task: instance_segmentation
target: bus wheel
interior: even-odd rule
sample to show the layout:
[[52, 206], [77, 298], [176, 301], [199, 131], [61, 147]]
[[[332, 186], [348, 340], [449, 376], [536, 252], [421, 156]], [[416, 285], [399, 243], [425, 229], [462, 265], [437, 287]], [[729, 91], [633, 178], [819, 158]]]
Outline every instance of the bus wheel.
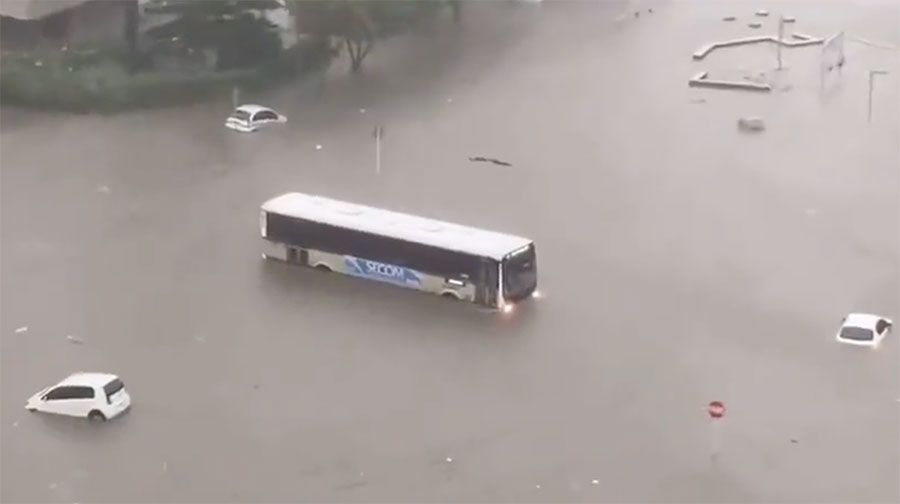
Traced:
[[329, 273], [333, 271], [328, 265], [324, 264], [316, 264], [315, 269], [322, 272]]

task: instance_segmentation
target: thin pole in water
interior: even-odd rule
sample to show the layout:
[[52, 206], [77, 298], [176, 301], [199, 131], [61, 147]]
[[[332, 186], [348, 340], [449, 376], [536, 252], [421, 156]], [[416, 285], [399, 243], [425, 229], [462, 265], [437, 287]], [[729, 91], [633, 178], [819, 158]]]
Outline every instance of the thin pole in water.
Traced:
[[868, 103], [868, 110], [867, 119], [870, 124], [872, 120], [873, 99], [874, 79], [874, 75], [885, 75], [889, 73], [887, 71], [879, 70], [870, 70], [869, 73]]
[[718, 459], [722, 450], [722, 442], [721, 435], [722, 425], [726, 410], [724, 403], [720, 401], [711, 401], [707, 408], [707, 412], [710, 418], [710, 455], [711, 461], [715, 463]]
[[381, 142], [383, 134], [383, 128], [380, 126], [376, 126], [374, 130], [373, 135], [375, 137], [376, 147], [376, 174], [380, 175], [381, 157]]
[[713, 462], [718, 461], [722, 451], [722, 419], [712, 419], [710, 422], [710, 457]]
[[784, 21], [784, 16], [779, 17], [778, 33], [777, 50], [778, 70], [782, 70], [782, 47], [783, 43]]

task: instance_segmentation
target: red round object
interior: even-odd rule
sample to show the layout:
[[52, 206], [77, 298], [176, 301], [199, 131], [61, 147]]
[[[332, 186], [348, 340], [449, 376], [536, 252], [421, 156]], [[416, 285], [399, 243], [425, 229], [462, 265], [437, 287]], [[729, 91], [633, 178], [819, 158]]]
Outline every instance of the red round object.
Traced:
[[726, 410], [724, 403], [720, 401], [711, 401], [708, 406], [708, 413], [711, 418], [715, 419], [719, 419], [724, 417]]

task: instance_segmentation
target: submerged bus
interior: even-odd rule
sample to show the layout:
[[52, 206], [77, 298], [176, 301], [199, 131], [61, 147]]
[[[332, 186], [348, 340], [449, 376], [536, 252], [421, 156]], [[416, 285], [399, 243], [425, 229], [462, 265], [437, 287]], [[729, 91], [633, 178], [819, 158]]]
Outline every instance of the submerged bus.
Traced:
[[288, 193], [266, 201], [260, 208], [260, 229], [266, 248], [263, 257], [421, 290], [510, 312], [515, 303], [536, 295], [536, 259], [534, 243], [529, 239], [306, 194]]

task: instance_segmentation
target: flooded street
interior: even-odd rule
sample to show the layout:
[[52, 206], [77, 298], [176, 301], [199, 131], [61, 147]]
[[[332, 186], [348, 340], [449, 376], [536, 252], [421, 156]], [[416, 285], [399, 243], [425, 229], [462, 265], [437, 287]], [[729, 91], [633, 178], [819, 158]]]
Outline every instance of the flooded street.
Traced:
[[[833, 339], [844, 315], [860, 310], [899, 319], [900, 105], [898, 51], [855, 42], [853, 37], [900, 47], [899, 7], [894, 2], [644, 2], [467, 2], [460, 26], [447, 19], [376, 46], [359, 76], [338, 60], [326, 75], [271, 92], [243, 96], [286, 113], [289, 123], [243, 136], [222, 127], [231, 105], [223, 101], [109, 117], [62, 115], [3, 109], [0, 133], [0, 288], [0, 499], [4, 502], [539, 502], [892, 502], [900, 499], [900, 345], [895, 331], [877, 351], [841, 346]], [[264, 199], [297, 190], [525, 236], [536, 240], [541, 298], [507, 317], [409, 290], [262, 261], [257, 211]], [[706, 42], [775, 32], [781, 11], [798, 18], [787, 30], [825, 37], [846, 30], [844, 69], [819, 90], [820, 47], [784, 50], [785, 65], [771, 94], [689, 88], [688, 80], [703, 69], [733, 75], [772, 71], [776, 49], [766, 44], [717, 51], [698, 63], [690, 55]], [[27, 397], [79, 369], [120, 374], [135, 403], [129, 414], [102, 425], [26, 412]], [[720, 457], [711, 461], [707, 402], [725, 402]], [[868, 71], [889, 70], [875, 85], [873, 123], [866, 123]], [[745, 115], [765, 118], [766, 132], [745, 135], [735, 125]], [[373, 127], [385, 128], [381, 171], [376, 173]], [[757, 32], [746, 27], [762, 6], [773, 12]], [[470, 156], [498, 157], [511, 167], [468, 162]]]

